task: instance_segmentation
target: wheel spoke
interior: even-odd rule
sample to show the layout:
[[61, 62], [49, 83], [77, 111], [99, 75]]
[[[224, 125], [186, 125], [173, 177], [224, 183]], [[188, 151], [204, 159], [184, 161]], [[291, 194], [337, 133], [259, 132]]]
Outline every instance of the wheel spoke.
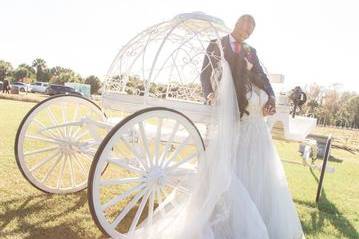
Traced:
[[57, 142], [52, 139], [42, 137], [33, 135], [27, 135], [24, 137], [31, 139], [41, 141], [50, 143], [55, 144], [57, 144]]
[[83, 175], [83, 176], [87, 177], [88, 176], [84, 167], [82, 163], [81, 162], [81, 161], [77, 156], [76, 154], [73, 154], [74, 160], [81, 170], [80, 170]]
[[58, 149], [58, 146], [51, 146], [53, 147], [48, 147], [37, 150], [32, 151], [24, 153], [24, 156], [28, 156], [42, 153], [47, 152], [53, 151]]
[[80, 132], [82, 128], [80, 125], [76, 130], [76, 131], [72, 133], [72, 137], [74, 138], [78, 138], [77, 137]]
[[55, 157], [58, 153], [58, 151], [54, 151], [56, 152], [54, 153], [50, 156], [45, 158], [38, 163], [29, 170], [30, 172], [34, 172], [35, 171]]
[[144, 209], [146, 203], [150, 195], [150, 191], [148, 189], [145, 195], [142, 199], [139, 207], [132, 222], [129, 231], [130, 237], [130, 239], [135, 231], [136, 227]]
[[154, 207], [155, 192], [153, 191], [151, 191], [149, 203], [148, 214], [148, 218], [146, 222], [146, 232], [148, 229], [152, 224], [153, 219]]
[[[52, 126], [55, 126], [59, 124], [56, 119], [51, 109], [49, 108], [51, 107], [47, 107], [47, 112], [50, 119], [52, 123], [51, 127]], [[56, 130], [59, 134], [60, 135], [63, 137], [64, 137], [64, 135], [61, 129], [57, 128], [55, 128]]]
[[[90, 164], [92, 164], [93, 158], [94, 155], [90, 152], [80, 152], [80, 153], [84, 158], [88, 160]], [[90, 157], [91, 156], [93, 157]]]
[[[75, 122], [78, 116], [79, 105], [77, 102], [75, 109], [72, 119], [73, 122]], [[73, 134], [72, 130], [73, 132], [73, 127], [70, 127], [69, 130], [69, 135], [73, 135]]]
[[45, 183], [46, 182], [48, 178], [51, 174], [55, 168], [61, 160], [62, 156], [63, 156], [62, 153], [61, 153], [57, 159], [58, 160], [55, 160], [49, 171], [48, 171], [41, 181], [41, 183]]
[[177, 147], [176, 150], [171, 157], [165, 164], [164, 167], [166, 167], [170, 164], [169, 163], [173, 161], [186, 145], [188, 145], [188, 142], [190, 139], [191, 138], [189, 134], [184, 141], [180, 144], [181, 145]]
[[143, 161], [142, 157], [135, 148], [130, 145], [123, 137], [124, 136], [120, 136], [120, 138], [124, 143], [125, 145], [128, 149], [130, 151], [134, 154], [135, 158], [138, 162], [144, 169], [148, 170], [148, 166], [146, 162], [144, 161]]
[[121, 212], [114, 220], [111, 225], [114, 228], [119, 224], [128, 213], [136, 204], [140, 199], [146, 192], [146, 190], [143, 190], [135, 196]]
[[168, 201], [173, 200], [169, 197], [167, 197], [164, 202], [162, 197], [160, 188], [157, 188], [156, 191], [157, 196], [158, 200], [158, 206], [155, 210], [153, 214], [154, 217], [159, 213], [163, 219], [166, 215], [165, 211], [165, 207], [168, 203]]
[[70, 157], [68, 157], [70, 165], [70, 176], [71, 182], [71, 186], [73, 189], [75, 185], [74, 170], [72, 160], [72, 158]]
[[146, 158], [149, 163], [150, 167], [151, 165], [152, 167], [153, 163], [151, 159], [149, 148], [149, 147], [146, 136], [144, 127], [143, 122], [140, 122], [138, 123], [141, 137], [144, 149], [145, 149]]
[[117, 179], [101, 180], [100, 183], [101, 186], [110, 186], [123, 184], [132, 183], [142, 183], [144, 181], [143, 179], [138, 177], [133, 177], [135, 178], [121, 178]]
[[[177, 193], [175, 192], [180, 191], [176, 188], [169, 193], [166, 192], [160, 188], [160, 192], [161, 190], [162, 192], [166, 197], [165, 204], [166, 202], [165, 207], [170, 204], [172, 204], [173, 207], [175, 207], [179, 204], [176, 201], [176, 197]], [[171, 199], [169, 200], [166, 199]]]
[[65, 167], [67, 160], [67, 155], [65, 155], [61, 169], [59, 176], [58, 174], [57, 184], [57, 188], [58, 190], [61, 186], [62, 183], [63, 185], [63, 176]]
[[[37, 119], [33, 119], [33, 123], [34, 121], [36, 125], [37, 123], [37, 127], [41, 130], [39, 130], [39, 133], [47, 137], [53, 138], [54, 139], [58, 138], [58, 135], [53, 134], [52, 132], [47, 130], [47, 128], [41, 121]], [[48, 134], [50, 135], [47, 135]]]
[[179, 123], [177, 120], [176, 123], [173, 129], [169, 139], [166, 143], [165, 148], [161, 156], [160, 161], [160, 166], [162, 166], [168, 153], [170, 145], [172, 144], [175, 134], [176, 134], [179, 127]]
[[33, 119], [33, 123], [34, 122], [38, 125], [38, 129], [39, 128], [42, 130], [46, 128], [46, 127], [41, 121], [37, 119]]
[[145, 188], [145, 184], [140, 184], [130, 189], [119, 195], [118, 195], [107, 202], [101, 206], [102, 211], [104, 211], [110, 207], [116, 205], [117, 203], [131, 195], [131, 194], [139, 191]]
[[161, 139], [161, 132], [163, 120], [162, 118], [159, 118], [159, 121], [157, 129], [155, 145], [155, 153], [154, 157], [155, 161], [155, 165], [157, 166], [159, 162], [158, 163], [159, 159], [159, 150]]
[[75, 121], [77, 119], [80, 105], [79, 104], [78, 102], [76, 105], [76, 106], [73, 117], [73, 121]]
[[[65, 112], [65, 102], [62, 102], [61, 106], [61, 110], [63, 122], [65, 125], [67, 122], [67, 117], [64, 115], [66, 115]], [[68, 134], [68, 126], [65, 126], [64, 133], [66, 137]]]
[[193, 153], [180, 161], [173, 165], [169, 167], [168, 166], [168, 170], [171, 170], [180, 166], [186, 163], [191, 161], [192, 160], [197, 157], [198, 153], [197, 155], [197, 152], [195, 152]]
[[86, 130], [86, 131], [79, 135], [75, 137], [75, 140], [78, 141], [87, 135], [90, 135], [88, 130]]
[[107, 162], [114, 164], [118, 166], [126, 169], [131, 172], [139, 174], [143, 175], [142, 174], [145, 172], [139, 168], [137, 168], [129, 164], [121, 159], [117, 158], [110, 158], [106, 160], [109, 161]]

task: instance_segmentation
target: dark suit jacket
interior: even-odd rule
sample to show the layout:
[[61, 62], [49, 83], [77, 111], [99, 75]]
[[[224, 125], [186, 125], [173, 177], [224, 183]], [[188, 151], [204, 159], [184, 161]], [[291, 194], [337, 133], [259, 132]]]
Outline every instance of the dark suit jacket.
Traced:
[[[237, 54], [232, 50], [229, 39], [229, 34], [221, 39], [221, 43], [223, 48], [224, 57], [229, 63], [232, 73], [236, 89], [239, 81], [235, 77], [241, 74], [235, 74], [235, 71], [244, 70], [246, 71], [246, 75], [251, 83], [255, 85], [266, 92], [270, 96], [274, 96], [274, 92], [267, 76], [264, 72], [262, 67], [259, 62], [255, 49], [247, 44], [243, 43], [239, 54]], [[211, 82], [211, 78], [213, 73], [213, 68], [218, 68], [220, 61], [220, 51], [217, 44], [216, 40], [212, 40], [207, 48], [207, 54], [204, 59], [200, 78], [203, 92], [205, 99], [213, 90]], [[244, 57], [253, 65], [252, 69], [248, 71], [245, 66], [238, 67], [234, 65], [234, 63], [239, 64], [238, 62], [245, 64]], [[236, 60], [235, 58], [240, 58]]]

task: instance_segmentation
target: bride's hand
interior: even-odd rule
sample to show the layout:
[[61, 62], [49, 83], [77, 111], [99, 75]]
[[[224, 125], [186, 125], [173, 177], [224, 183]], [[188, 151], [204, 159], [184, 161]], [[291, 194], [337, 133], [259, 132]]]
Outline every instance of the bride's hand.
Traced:
[[250, 61], [246, 58], [244, 58], [246, 62], [247, 68], [248, 72], [249, 71], [253, 68], [253, 64], [249, 62]]
[[211, 93], [207, 96], [207, 101], [206, 101], [208, 105], [212, 105], [214, 102], [214, 100], [215, 96], [213, 92]]
[[268, 99], [268, 100], [264, 106], [262, 111], [264, 116], [273, 115], [276, 113], [276, 107], [275, 98], [272, 96], [271, 95]]

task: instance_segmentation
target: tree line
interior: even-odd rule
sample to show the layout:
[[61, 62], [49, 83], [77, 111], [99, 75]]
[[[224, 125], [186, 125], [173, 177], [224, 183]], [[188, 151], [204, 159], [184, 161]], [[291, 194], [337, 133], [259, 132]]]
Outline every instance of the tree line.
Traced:
[[[317, 118], [319, 124], [343, 127], [355, 128], [359, 128], [359, 97], [358, 93], [352, 92], [342, 92], [335, 89], [335, 87], [330, 88], [320, 86], [316, 84], [312, 84], [304, 89], [307, 95], [307, 102], [302, 108], [300, 114]], [[7, 79], [11, 82], [20, 81], [26, 83], [31, 83], [36, 81], [53, 83], [54, 84], [62, 84], [69, 82], [91, 84], [91, 94], [98, 94], [102, 84], [98, 77], [93, 75], [83, 79], [79, 74], [70, 69], [59, 66], [52, 67], [48, 67], [45, 60], [38, 58], [33, 61], [31, 65], [25, 64], [20, 64], [16, 69], [8, 62], [0, 60], [0, 81]], [[170, 97], [183, 98], [187, 100], [198, 100], [198, 97], [194, 97], [193, 95], [201, 96], [201, 89], [199, 84], [193, 85], [187, 85], [181, 88], [151, 83], [149, 91], [152, 96], [161, 98], [169, 96]], [[144, 91], [143, 81], [131, 76], [126, 85], [126, 93], [131, 94], [142, 95]], [[121, 81], [122, 77], [118, 77], [118, 79], [113, 79], [113, 83]], [[191, 90], [193, 94], [189, 94], [186, 90]], [[193, 98], [183, 97], [187, 95]]]
[[312, 84], [305, 90], [307, 95], [307, 102], [304, 106], [301, 113], [304, 115], [312, 116], [318, 119], [318, 123], [322, 125], [327, 125], [340, 127], [353, 128], [359, 128], [359, 94], [355, 92], [344, 91], [344, 92], [338, 90], [333, 87], [333, 88], [322, 87], [316, 84]]
[[97, 76], [91, 75], [85, 78], [82, 78], [81, 75], [75, 72], [71, 69], [58, 66], [52, 67], [48, 67], [46, 61], [40, 58], [36, 58], [31, 65], [27, 64], [21, 64], [14, 68], [11, 63], [0, 59], [0, 81], [7, 80], [10, 82], [18, 82], [18, 81], [30, 84], [37, 81], [42, 82], [48, 82], [52, 84], [58, 84], [62, 85], [67, 82], [82, 83], [91, 85], [91, 94], [98, 94], [100, 89], [102, 85], [100, 80]]

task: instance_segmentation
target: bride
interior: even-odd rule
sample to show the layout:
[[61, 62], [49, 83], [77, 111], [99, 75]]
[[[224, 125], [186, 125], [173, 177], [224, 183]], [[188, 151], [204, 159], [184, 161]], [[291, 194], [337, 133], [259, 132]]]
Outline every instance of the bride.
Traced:
[[[209, 130], [209, 142], [206, 152], [205, 160], [200, 164], [198, 177], [193, 181], [191, 198], [177, 206], [163, 218], [156, 220], [150, 230], [145, 232], [138, 232], [136, 238], [191, 239], [298, 239], [304, 237], [300, 222], [291, 197], [282, 165], [274, 146], [264, 116], [268, 114], [272, 114], [275, 108], [271, 103], [272, 91], [268, 81], [258, 79], [262, 68], [252, 69], [257, 67], [256, 55], [251, 57], [244, 49], [250, 49], [253, 53], [253, 49], [243, 43], [243, 39], [249, 36], [254, 26], [254, 20], [251, 16], [245, 15], [240, 18], [232, 34], [223, 38], [220, 42], [211, 42], [223, 47], [214, 48], [210, 45], [208, 49], [213, 49], [218, 53], [210, 55], [224, 55], [215, 62], [221, 72], [220, 74], [207, 73], [205, 69], [203, 74], [220, 75], [220, 80], [217, 87], [212, 86], [204, 86], [204, 90], [213, 106], [213, 121]], [[242, 53], [238, 53], [231, 45], [236, 40], [240, 40]], [[214, 59], [206, 58], [204, 65]], [[208, 94], [209, 89], [214, 94]], [[257, 73], [251, 76], [250, 72]]]

